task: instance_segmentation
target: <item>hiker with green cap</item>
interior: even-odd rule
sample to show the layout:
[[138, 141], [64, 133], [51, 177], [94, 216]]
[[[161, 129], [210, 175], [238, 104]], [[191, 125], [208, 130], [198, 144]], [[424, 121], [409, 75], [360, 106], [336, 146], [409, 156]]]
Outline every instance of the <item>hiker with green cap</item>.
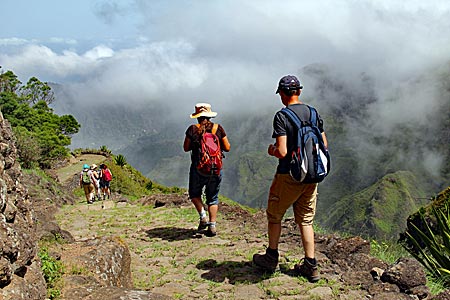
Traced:
[[[193, 119], [197, 119], [198, 124], [193, 124], [188, 127], [185, 133], [183, 148], [185, 152], [191, 152], [191, 162], [189, 174], [189, 197], [194, 205], [199, 215], [199, 219], [198, 232], [207, 228], [206, 236], [214, 236], [217, 234], [216, 225], [216, 221], [218, 210], [218, 197], [222, 176], [222, 159], [223, 155], [222, 151], [228, 152], [230, 149], [230, 144], [224, 129], [221, 125], [210, 121], [211, 118], [216, 117], [217, 113], [212, 111], [210, 103], [197, 103], [195, 107], [195, 112], [189, 116]], [[204, 189], [209, 218], [209, 221], [204, 207], [202, 199], [203, 189]]]
[[[274, 272], [278, 264], [279, 255], [278, 246], [281, 233], [281, 222], [288, 208], [292, 205], [296, 224], [299, 226], [305, 256], [301, 264], [295, 265], [295, 269], [300, 275], [305, 277], [312, 282], [319, 280], [319, 275], [315, 253], [313, 222], [316, 210], [317, 190], [318, 183], [305, 183], [301, 181], [296, 181], [291, 175], [290, 168], [292, 153], [296, 146], [297, 128], [281, 110], [274, 115], [272, 138], [275, 138], [275, 143], [268, 146], [268, 155], [278, 158], [277, 170], [270, 188], [266, 212], [268, 223], [269, 244], [265, 254], [254, 254], [253, 259], [254, 264], [267, 271]], [[299, 99], [303, 87], [295, 76], [287, 75], [280, 79], [276, 92], [280, 97], [283, 105], [295, 113], [302, 122], [311, 122], [311, 115], [317, 116], [316, 121], [319, 133], [326, 148], [328, 147], [322, 120], [314, 108], [303, 103]]]

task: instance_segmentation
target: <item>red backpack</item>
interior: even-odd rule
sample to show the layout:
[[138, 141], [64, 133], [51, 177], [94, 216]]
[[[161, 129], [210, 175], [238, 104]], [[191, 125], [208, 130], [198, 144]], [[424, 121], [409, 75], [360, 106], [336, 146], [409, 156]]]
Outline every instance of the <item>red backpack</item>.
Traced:
[[[211, 132], [204, 132], [200, 140], [200, 158], [197, 167], [200, 173], [207, 175], [219, 175], [222, 168], [222, 161], [223, 155], [220, 146], [220, 141], [216, 133], [218, 128], [218, 124], [214, 124]], [[199, 124], [196, 125], [199, 127]]]
[[109, 169], [103, 169], [102, 172], [102, 177], [104, 181], [111, 181], [112, 179], [112, 175]]

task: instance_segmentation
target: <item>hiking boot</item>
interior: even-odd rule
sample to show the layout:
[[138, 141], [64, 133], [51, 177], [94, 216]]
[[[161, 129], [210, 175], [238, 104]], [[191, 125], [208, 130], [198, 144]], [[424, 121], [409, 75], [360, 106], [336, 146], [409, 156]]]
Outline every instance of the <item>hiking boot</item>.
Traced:
[[199, 222], [198, 228], [198, 232], [199, 231], [206, 229], [208, 226], [208, 221], [206, 217], [206, 216], [202, 218], [201, 218]]
[[308, 260], [304, 258], [302, 263], [301, 264], [297, 264], [294, 266], [294, 270], [298, 272], [299, 274], [300, 275], [306, 278], [311, 282], [317, 282], [320, 278], [318, 269], [316, 263], [315, 265], [311, 264]]
[[206, 233], [206, 236], [211, 237], [216, 236], [217, 234], [216, 226], [214, 225], [210, 225], [209, 224], [208, 229]]
[[254, 254], [253, 257], [253, 263], [259, 267], [263, 269], [272, 273], [274, 272], [278, 264], [278, 257], [273, 256], [268, 253], [267, 254], [267, 249], [265, 254]]

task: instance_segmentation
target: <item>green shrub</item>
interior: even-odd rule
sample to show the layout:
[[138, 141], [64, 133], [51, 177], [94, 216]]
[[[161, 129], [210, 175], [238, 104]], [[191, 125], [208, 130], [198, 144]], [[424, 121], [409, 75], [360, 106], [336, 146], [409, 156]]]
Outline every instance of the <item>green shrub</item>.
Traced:
[[38, 140], [33, 133], [29, 131], [25, 128], [21, 126], [18, 126], [13, 129], [17, 147], [19, 160], [22, 167], [30, 169], [32, 168], [36, 168], [39, 166], [39, 162], [42, 158], [41, 154], [42, 150], [39, 145], [39, 141]]
[[114, 160], [115, 164], [121, 167], [125, 166], [127, 163], [125, 156], [121, 154], [120, 154], [116, 156], [115, 155]]
[[22, 165], [27, 168], [31, 168], [38, 164], [42, 168], [49, 168], [56, 162], [67, 157], [69, 152], [68, 146], [71, 144], [71, 137], [79, 131], [80, 125], [74, 117], [70, 115], [64, 115], [60, 116], [54, 113], [49, 104], [55, 100], [53, 92], [48, 84], [39, 80], [35, 77], [30, 78], [26, 85], [22, 85], [21, 81], [17, 77], [12, 71], [0, 72], [0, 108], [4, 117], [9, 121], [16, 137], [19, 159]]
[[145, 185], [147, 186], [145, 186], [147, 190], [152, 190], [153, 186], [153, 182], [151, 181], [150, 181]]
[[60, 295], [59, 284], [63, 274], [64, 274], [64, 267], [61, 261], [57, 260], [49, 254], [47, 248], [41, 248], [38, 253], [41, 260], [41, 267], [47, 286], [47, 296], [51, 299], [57, 299]]
[[108, 166], [111, 171], [113, 178], [111, 182], [111, 191], [119, 193], [137, 198], [150, 194], [152, 191], [148, 189], [149, 184], [151, 187], [151, 181], [130, 165], [121, 166], [114, 164], [111, 158], [108, 158], [104, 163]]
[[80, 148], [76, 148], [78, 149], [74, 149], [71, 153], [72, 155], [76, 157], [77, 156], [81, 155], [82, 153], [82, 149]]
[[105, 153], [110, 154], [112, 153], [111, 150], [110, 151], [106, 145], [102, 145], [100, 148], [100, 152], [101, 151]]

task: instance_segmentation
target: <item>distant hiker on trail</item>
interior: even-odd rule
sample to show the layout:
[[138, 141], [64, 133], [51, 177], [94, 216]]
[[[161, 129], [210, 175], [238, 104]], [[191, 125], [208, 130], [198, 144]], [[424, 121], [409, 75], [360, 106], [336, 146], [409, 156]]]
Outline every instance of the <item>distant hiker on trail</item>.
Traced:
[[[194, 124], [188, 127], [185, 133], [184, 145], [183, 146], [185, 152], [191, 151], [191, 162], [189, 174], [189, 196], [196, 209], [199, 214], [200, 219], [198, 227], [198, 232], [207, 228], [206, 236], [214, 236], [217, 234], [216, 227], [216, 221], [218, 209], [218, 197], [222, 175], [222, 161], [223, 155], [222, 151], [228, 152], [230, 149], [230, 144], [223, 127], [210, 121], [210, 119], [216, 116], [216, 112], [211, 111], [211, 105], [207, 103], [198, 103], [195, 107], [195, 112], [189, 116], [197, 120], [199, 124]], [[206, 204], [208, 208], [209, 222], [203, 205], [202, 198], [203, 188], [205, 188]]]
[[100, 177], [100, 170], [98, 170], [98, 168], [96, 164], [92, 164], [90, 168], [92, 171], [93, 175], [95, 179], [94, 185], [95, 187], [95, 199], [96, 197], [99, 202], [101, 200], [101, 196]]
[[[278, 246], [281, 230], [281, 222], [287, 210], [292, 204], [295, 220], [300, 230], [305, 256], [302, 263], [295, 265], [295, 270], [312, 282], [319, 280], [319, 275], [315, 253], [313, 222], [316, 210], [317, 189], [318, 183], [306, 183], [295, 180], [291, 175], [290, 170], [291, 154], [297, 139], [297, 130], [286, 115], [281, 110], [274, 115], [272, 138], [276, 139], [275, 144], [270, 144], [268, 148], [268, 154], [279, 159], [277, 169], [269, 191], [267, 210], [269, 245], [265, 254], [254, 254], [253, 259], [254, 264], [272, 273], [277, 267], [279, 255]], [[311, 118], [313, 108], [302, 103], [299, 98], [303, 87], [295, 76], [288, 75], [281, 78], [276, 92], [280, 97], [283, 105], [295, 112], [300, 120], [307, 121]], [[323, 121], [317, 113], [317, 126], [324, 144], [327, 149], [327, 141], [323, 126]]]
[[84, 190], [86, 198], [88, 204], [92, 204], [94, 202], [95, 190], [95, 180], [96, 180], [90, 167], [88, 164], [84, 164], [82, 172], [80, 174], [80, 185]]
[[100, 167], [100, 183], [101, 191], [103, 195], [103, 199], [104, 201], [107, 196], [107, 199], [110, 199], [111, 192], [110, 189], [110, 184], [112, 180], [112, 174], [110, 170], [107, 166], [106, 164], [101, 164]]

